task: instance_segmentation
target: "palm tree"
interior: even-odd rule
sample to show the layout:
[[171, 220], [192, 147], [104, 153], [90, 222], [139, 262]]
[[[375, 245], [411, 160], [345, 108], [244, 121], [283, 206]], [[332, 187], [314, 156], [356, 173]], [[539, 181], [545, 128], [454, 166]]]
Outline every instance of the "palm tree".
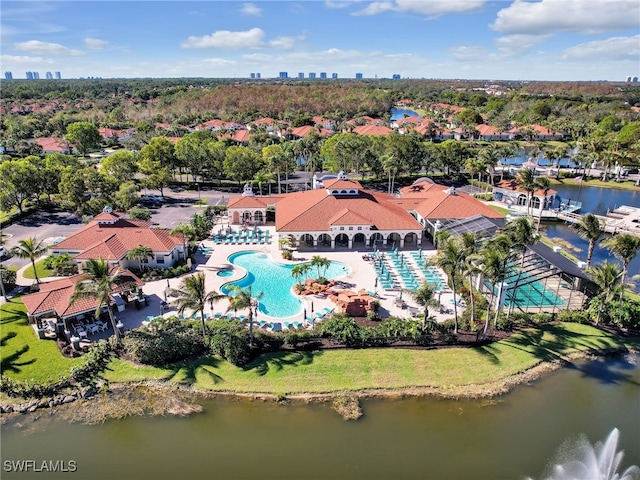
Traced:
[[618, 289], [623, 290], [620, 286], [624, 284], [620, 280], [623, 276], [623, 272], [617, 264], [606, 261], [602, 263], [586, 269], [592, 282], [596, 285], [598, 292], [596, 296], [599, 300], [598, 312], [596, 317], [595, 324], [598, 325], [605, 305], [611, 301]]
[[73, 305], [77, 300], [85, 298], [94, 298], [97, 302], [95, 313], [95, 317], [98, 318], [102, 307], [106, 305], [110, 321], [116, 337], [116, 343], [120, 345], [121, 337], [120, 332], [116, 324], [116, 320], [111, 309], [112, 297], [111, 295], [121, 276], [121, 272], [120, 268], [112, 268], [106, 260], [100, 258], [98, 259], [89, 259], [86, 265], [86, 272], [87, 278], [75, 284], [74, 291], [71, 297], [70, 305]]
[[[640, 250], [640, 237], [636, 237], [630, 234], [617, 234], [603, 241], [601, 246], [608, 248], [612, 254], [622, 262], [623, 266], [622, 276], [620, 281], [620, 285], [624, 285], [629, 264]], [[620, 296], [620, 303], [622, 304], [624, 289], [621, 287]]]
[[581, 219], [578, 223], [572, 224], [571, 228], [574, 229], [581, 238], [589, 242], [586, 261], [586, 267], [590, 266], [595, 244], [601, 239], [604, 234], [604, 231], [598, 218], [593, 213], [589, 213], [584, 216]]
[[473, 260], [474, 256], [478, 253], [479, 247], [478, 239], [476, 234], [471, 232], [466, 232], [461, 236], [465, 257], [465, 273], [468, 277], [471, 312], [471, 318], [473, 323], [475, 320], [475, 299], [473, 281], [472, 277], [476, 270]]
[[535, 170], [531, 168], [522, 168], [516, 176], [516, 182], [521, 188], [527, 192], [527, 215], [531, 214], [530, 213], [531, 201], [533, 193], [537, 188], [535, 173]]
[[294, 266], [291, 271], [291, 275], [296, 278], [296, 282], [301, 288], [303, 284], [302, 277], [307, 276], [310, 271], [312, 267], [309, 263], [302, 263]]
[[182, 237], [183, 245], [183, 251], [184, 259], [186, 260], [188, 256], [187, 247], [187, 241], [193, 241], [196, 237], [196, 231], [194, 227], [188, 224], [180, 223], [170, 231], [170, 235], [177, 235]]
[[226, 296], [215, 291], [207, 292], [205, 284], [205, 274], [201, 272], [185, 277], [181, 282], [179, 288], [174, 290], [174, 294], [179, 297], [174, 301], [178, 306], [178, 313], [182, 314], [188, 309], [199, 312], [201, 318], [203, 330], [203, 337], [206, 343], [206, 331], [204, 311], [207, 304], [212, 304], [217, 302]]
[[410, 294], [418, 304], [424, 307], [424, 314], [422, 324], [424, 330], [429, 320], [429, 307], [434, 307], [439, 305], [439, 302], [434, 297], [435, 291], [432, 285], [423, 280], [420, 286], [415, 290], [409, 291]]
[[138, 245], [138, 246], [129, 251], [126, 255], [126, 260], [138, 261], [141, 272], [145, 271], [144, 270], [144, 260], [154, 258], [153, 250], [149, 247], [144, 245]]
[[447, 275], [453, 292], [454, 314], [455, 323], [454, 326], [454, 334], [457, 335], [458, 329], [457, 292], [458, 277], [464, 267], [465, 257], [465, 252], [459, 237], [449, 237], [444, 240], [440, 240], [438, 247], [438, 251], [434, 259], [435, 265], [443, 269]]
[[542, 202], [540, 206], [539, 214], [536, 229], [536, 231], [539, 231], [541, 222], [542, 214], [547, 202], [547, 196], [551, 187], [551, 183], [549, 178], [543, 176], [536, 179], [536, 184], [539, 189], [543, 190], [544, 197]]
[[[507, 275], [508, 267], [509, 262], [513, 260], [513, 253], [511, 249], [511, 240], [504, 234], [499, 234], [490, 240], [480, 251], [475, 257], [474, 260], [478, 272], [491, 283], [491, 294], [486, 314], [485, 325], [483, 331], [483, 339], [487, 339], [486, 338], [491, 312], [491, 307], [496, 296], [496, 292], [499, 291], [501, 296], [504, 281]], [[494, 329], [500, 309], [497, 304], [494, 319]]]
[[327, 270], [331, 264], [331, 262], [328, 258], [324, 257], [317, 256], [313, 256], [310, 263], [311, 266], [316, 268], [318, 275], [318, 279], [325, 278]]
[[20, 258], [25, 259], [29, 259], [31, 262], [36, 282], [39, 284], [40, 280], [38, 277], [35, 262], [36, 259], [46, 252], [48, 247], [44, 246], [42, 241], [38, 241], [35, 237], [31, 237], [19, 241], [17, 246], [13, 250], [14, 254]]
[[502, 232], [508, 235], [511, 241], [512, 248], [518, 250], [520, 254], [520, 268], [524, 267], [526, 252], [529, 246], [537, 242], [539, 238], [539, 234], [535, 230], [531, 221], [528, 217], [516, 217], [503, 228]]
[[260, 291], [257, 295], [253, 295], [251, 287], [243, 288], [236, 286], [232, 286], [232, 293], [228, 310], [233, 309], [234, 311], [238, 309], [248, 309], [249, 331], [249, 338], [250, 346], [253, 346], [253, 323], [254, 313], [261, 299], [264, 295], [264, 293]]

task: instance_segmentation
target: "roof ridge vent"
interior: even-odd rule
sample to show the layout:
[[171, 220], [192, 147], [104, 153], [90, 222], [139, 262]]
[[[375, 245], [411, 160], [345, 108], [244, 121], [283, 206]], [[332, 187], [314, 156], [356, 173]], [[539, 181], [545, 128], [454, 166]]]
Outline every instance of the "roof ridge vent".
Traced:
[[445, 194], [446, 193], [449, 195], [456, 195], [456, 187], [454, 186], [450, 186], [449, 188], [445, 190]]

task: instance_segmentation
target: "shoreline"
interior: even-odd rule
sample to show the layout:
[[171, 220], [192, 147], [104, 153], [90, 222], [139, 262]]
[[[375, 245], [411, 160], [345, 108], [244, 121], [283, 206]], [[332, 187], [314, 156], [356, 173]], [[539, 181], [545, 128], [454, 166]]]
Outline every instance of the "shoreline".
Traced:
[[[86, 397], [81, 395], [74, 401], [53, 406], [0, 413], [0, 424], [5, 425], [12, 423], [22, 429], [24, 420], [35, 422], [43, 418], [59, 418], [67, 421], [88, 424], [103, 423], [108, 420], [120, 419], [132, 416], [170, 416], [183, 417], [204, 411], [200, 401], [217, 399], [271, 402], [286, 405], [324, 404], [347, 398], [359, 409], [360, 401], [373, 399], [392, 400], [428, 397], [455, 400], [492, 399], [509, 393], [521, 385], [529, 384], [576, 361], [622, 354], [639, 354], [640, 350], [622, 347], [605, 349], [597, 352], [576, 352], [554, 361], [543, 361], [523, 371], [489, 383], [464, 385], [448, 388], [428, 386], [405, 387], [396, 389], [374, 388], [358, 390], [346, 390], [322, 393], [295, 393], [291, 394], [231, 391], [212, 391], [189, 386], [182, 386], [156, 381], [124, 382], [109, 384], [107, 390]], [[361, 416], [349, 417], [338, 411], [346, 420], [352, 420]]]

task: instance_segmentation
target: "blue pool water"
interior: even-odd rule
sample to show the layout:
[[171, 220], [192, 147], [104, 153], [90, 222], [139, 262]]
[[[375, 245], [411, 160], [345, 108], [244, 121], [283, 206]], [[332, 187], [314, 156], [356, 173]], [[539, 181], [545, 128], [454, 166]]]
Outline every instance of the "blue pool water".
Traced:
[[[259, 304], [259, 311], [269, 316], [278, 318], [294, 316], [302, 312], [302, 302], [291, 292], [296, 280], [290, 273], [294, 265], [275, 263], [267, 253], [252, 251], [242, 251], [229, 256], [229, 262], [242, 267], [248, 272], [246, 276], [239, 280], [224, 285], [221, 290], [225, 295], [229, 293], [229, 286], [237, 286], [244, 288], [251, 286], [254, 295], [263, 292], [263, 296]], [[341, 262], [332, 261], [326, 273], [326, 278], [333, 279], [347, 275], [350, 271], [349, 266]], [[313, 278], [318, 277], [316, 269], [312, 267], [308, 277]]]

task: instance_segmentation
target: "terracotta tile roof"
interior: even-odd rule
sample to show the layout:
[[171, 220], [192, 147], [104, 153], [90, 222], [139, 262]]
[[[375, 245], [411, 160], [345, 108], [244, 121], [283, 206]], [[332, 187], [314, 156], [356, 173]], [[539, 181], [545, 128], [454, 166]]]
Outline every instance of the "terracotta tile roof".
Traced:
[[39, 137], [41, 138], [36, 138], [32, 141], [42, 147], [43, 152], [60, 152], [64, 153], [68, 152], [70, 144], [71, 146], [74, 145], [67, 142], [62, 138], [56, 137]]
[[240, 196], [230, 197], [226, 208], [265, 208], [269, 204], [275, 203], [274, 197], [262, 197]]
[[[496, 187], [506, 190], [516, 191], [527, 194], [526, 190], [522, 189], [515, 180], [503, 180], [497, 184]], [[544, 196], [544, 189], [539, 189], [534, 192], [534, 194], [540, 196]], [[559, 193], [553, 189], [549, 189], [546, 195], [551, 195]]]
[[346, 208], [338, 212], [330, 221], [330, 225], [371, 225], [371, 219], [363, 216]]
[[324, 188], [302, 192], [297, 192], [284, 195], [277, 205], [276, 228], [279, 232], [308, 231], [328, 231], [334, 220], [344, 224], [348, 216], [359, 224], [365, 224], [374, 226], [379, 230], [420, 230], [421, 226], [406, 210], [397, 206], [389, 195], [361, 190], [358, 195], [344, 195], [340, 196], [328, 195]]
[[357, 180], [336, 178], [334, 179], [330, 179], [323, 181], [323, 185], [325, 188], [336, 189], [363, 189], [362, 185]]
[[316, 127], [308, 125], [299, 127], [295, 127], [291, 129], [291, 134], [301, 138], [306, 136], [310, 134], [310, 133], [314, 131], [320, 135], [325, 136], [329, 136], [332, 132], [322, 127], [319, 131]]
[[101, 224], [96, 220], [101, 214], [88, 224], [56, 245], [54, 249], [62, 251], [81, 252], [76, 258], [81, 259], [96, 258], [100, 257], [111, 260], [118, 260], [124, 257], [126, 253], [139, 245], [146, 245], [155, 252], [170, 252], [177, 246], [182, 246], [182, 237], [177, 235], [171, 235], [169, 229], [151, 228], [151, 222], [120, 217], [114, 224]]
[[[66, 317], [89, 311], [94, 311], [97, 307], [97, 300], [93, 297], [88, 297], [80, 298], [71, 305], [71, 298], [75, 288], [75, 284], [88, 278], [86, 274], [80, 274], [40, 284], [40, 291], [36, 293], [23, 296], [22, 299], [30, 315], [40, 315], [48, 312], [52, 312], [61, 317]], [[113, 285], [112, 288], [114, 293], [130, 288], [131, 284], [134, 283], [139, 286], [145, 284], [138, 277], [128, 270], [125, 269], [121, 271], [121, 275], [117, 285]]]
[[483, 215], [490, 218], [502, 218], [502, 215], [482, 202], [467, 194], [459, 191], [454, 195], [447, 193], [447, 186], [424, 181], [401, 189], [401, 197], [396, 200], [397, 205], [407, 210], [414, 210], [426, 219], [453, 219], [466, 218], [475, 215]]
[[387, 135], [393, 133], [393, 130], [385, 126], [379, 125], [365, 125], [361, 126], [358, 126], [353, 129], [353, 132], [362, 135]]

